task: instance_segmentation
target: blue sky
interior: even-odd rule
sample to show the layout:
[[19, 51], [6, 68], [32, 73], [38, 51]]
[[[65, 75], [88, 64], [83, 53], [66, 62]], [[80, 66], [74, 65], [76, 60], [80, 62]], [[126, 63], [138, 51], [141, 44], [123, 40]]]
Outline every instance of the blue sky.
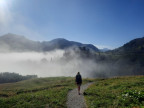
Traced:
[[111, 48], [115, 48], [119, 47], [133, 39], [138, 38], [144, 36], [144, 0], [0, 0], [0, 35], [8, 33], [13, 33], [25, 36], [33, 40], [41, 40], [39, 41], [47, 40], [51, 40], [57, 38], [63, 38], [74, 41], [78, 41], [84, 43], [88, 43], [96, 45], [100, 48], [104, 47]]

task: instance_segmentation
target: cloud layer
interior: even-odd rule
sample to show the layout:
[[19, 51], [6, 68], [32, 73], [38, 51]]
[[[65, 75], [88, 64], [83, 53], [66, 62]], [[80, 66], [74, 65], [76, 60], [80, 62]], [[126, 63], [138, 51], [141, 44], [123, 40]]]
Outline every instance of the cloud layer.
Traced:
[[61, 50], [56, 50], [54, 51], [42, 53], [34, 52], [12, 53], [0, 53], [0, 72], [16, 72], [21, 74], [24, 75], [34, 74], [40, 76], [38, 77], [42, 77], [61, 76], [75, 76], [79, 70], [80, 73], [81, 71], [82, 76], [85, 77], [94, 77], [94, 74], [96, 71], [99, 72], [103, 69], [105, 69], [102, 65], [98, 65], [97, 63], [90, 59], [83, 59], [73, 52], [72, 54], [73, 58], [68, 58], [64, 56], [65, 51]]

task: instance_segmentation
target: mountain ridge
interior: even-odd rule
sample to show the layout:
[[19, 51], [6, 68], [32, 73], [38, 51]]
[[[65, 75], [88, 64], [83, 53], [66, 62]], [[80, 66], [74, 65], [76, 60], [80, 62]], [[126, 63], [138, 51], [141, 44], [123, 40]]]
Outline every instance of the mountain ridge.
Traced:
[[39, 51], [37, 52], [44, 51], [49, 51], [57, 49], [65, 49], [73, 47], [85, 47], [90, 50], [96, 52], [102, 52], [109, 53], [109, 52], [117, 54], [118, 53], [138, 53], [136, 52], [143, 53], [144, 51], [144, 37], [138, 38], [131, 40], [123, 45], [123, 46], [117, 48], [113, 50], [110, 50], [106, 48], [104, 49], [99, 49], [95, 46], [91, 44], [85, 44], [78, 42], [74, 41], [70, 41], [66, 39], [62, 38], [57, 38], [50, 41], [37, 41], [31, 40], [25, 37], [25, 36], [13, 34], [11, 33], [10, 33], [0, 36], [0, 52], [15, 51], [21, 52], [26, 51]]
[[126, 53], [144, 53], [144, 37], [140, 37], [142, 38], [137, 38], [129, 41], [129, 42], [126, 43], [122, 46], [111, 51], [114, 53], [123, 53], [121, 54]]
[[0, 51], [4, 52], [7, 51], [16, 51], [20, 52], [27, 51], [49, 51], [57, 49], [66, 49], [72, 47], [85, 47], [91, 50], [98, 52], [99, 50], [98, 48], [91, 44], [84, 44], [79, 42], [71, 41], [67, 40], [63, 38], [57, 38], [50, 41], [41, 41], [43, 42], [38, 41], [34, 41], [29, 39], [24, 36], [14, 34], [10, 33], [9, 33], [7, 34], [6, 34], [2, 36], [0, 36]]

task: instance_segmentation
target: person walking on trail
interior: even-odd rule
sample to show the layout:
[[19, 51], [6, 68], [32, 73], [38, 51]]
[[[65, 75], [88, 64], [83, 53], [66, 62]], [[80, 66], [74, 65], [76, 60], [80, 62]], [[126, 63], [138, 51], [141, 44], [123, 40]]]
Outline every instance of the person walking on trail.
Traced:
[[78, 72], [76, 76], [75, 81], [78, 87], [78, 93], [80, 96], [80, 87], [82, 83], [82, 78], [80, 74], [80, 72]]

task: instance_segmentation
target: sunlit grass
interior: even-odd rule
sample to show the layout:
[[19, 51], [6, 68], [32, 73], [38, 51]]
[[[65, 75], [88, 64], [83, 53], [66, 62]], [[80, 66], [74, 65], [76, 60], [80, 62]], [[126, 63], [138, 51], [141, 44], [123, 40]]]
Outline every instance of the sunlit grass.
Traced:
[[101, 108], [99, 107], [106, 108], [117, 108], [122, 107], [122, 108], [126, 107], [130, 108], [135, 107], [139, 107], [137, 108], [144, 106], [144, 76], [136, 76], [134, 77], [122, 77], [118, 78], [104, 79], [99, 79], [95, 80], [95, 83], [86, 90], [85, 93], [86, 94], [85, 97], [89, 108]]

